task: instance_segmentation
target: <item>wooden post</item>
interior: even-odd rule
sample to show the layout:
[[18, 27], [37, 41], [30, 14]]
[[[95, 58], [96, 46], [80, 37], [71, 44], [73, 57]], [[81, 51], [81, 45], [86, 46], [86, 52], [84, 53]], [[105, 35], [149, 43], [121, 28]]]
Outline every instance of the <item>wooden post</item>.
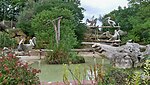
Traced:
[[57, 27], [54, 22], [53, 20], [52, 23], [54, 27], [55, 32], [55, 36], [57, 47], [58, 45], [58, 40], [57, 37], [58, 39], [57, 32], [58, 34], [57, 30]]
[[97, 40], [97, 33], [95, 28], [95, 40]]
[[39, 54], [40, 52], [40, 60], [42, 55], [42, 50], [40, 48]]
[[[52, 20], [52, 24], [53, 24], [55, 32], [55, 36], [57, 47], [58, 47], [60, 39], [60, 22], [62, 17], [63, 16], [59, 17], [56, 19]], [[57, 27], [55, 21], [58, 20]]]
[[58, 22], [57, 26], [58, 30], [58, 36], [57, 34], [58, 40], [59, 43], [60, 39], [60, 23], [62, 16], [58, 18]]

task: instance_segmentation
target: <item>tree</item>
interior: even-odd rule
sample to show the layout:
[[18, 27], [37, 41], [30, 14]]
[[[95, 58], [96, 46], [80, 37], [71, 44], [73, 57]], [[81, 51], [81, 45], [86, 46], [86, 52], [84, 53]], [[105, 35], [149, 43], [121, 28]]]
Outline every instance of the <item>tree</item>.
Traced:
[[[28, 35], [37, 37], [37, 47], [39, 48], [43, 48], [52, 49], [53, 51], [48, 56], [46, 60], [49, 62], [47, 63], [67, 63], [71, 61], [73, 63], [85, 62], [84, 61], [84, 59], [79, 57], [72, 53], [70, 53], [70, 50], [76, 46], [77, 46], [78, 41], [76, 40], [78, 39], [82, 40], [83, 30], [85, 27], [86, 26], [82, 23], [81, 22], [83, 18], [83, 16], [82, 12], [83, 8], [79, 7], [79, 3], [76, 3], [76, 1], [66, 1], [68, 2], [61, 0], [43, 0], [32, 4], [33, 5], [28, 5], [28, 7], [24, 10], [19, 18], [18, 23], [18, 27], [22, 28], [23, 31]], [[62, 18], [60, 24], [60, 34], [61, 32], [60, 38], [60, 42], [58, 46], [57, 46], [55, 38], [56, 37], [55, 34], [54, 27], [52, 23], [52, 21], [56, 21], [54, 20], [59, 17], [62, 16]]]
[[[80, 58], [71, 54], [70, 51], [77, 43], [77, 41], [74, 30], [75, 28], [75, 19], [71, 11], [67, 9], [63, 8], [59, 9], [58, 8], [54, 8], [50, 11], [48, 11], [44, 10], [35, 16], [33, 20], [31, 22], [32, 29], [35, 33], [36, 38], [37, 36], [37, 41], [39, 48], [45, 47], [43, 45], [43, 43], [47, 42], [47, 47], [45, 48], [53, 49], [53, 53], [52, 51], [46, 58], [47, 62], [51, 64], [69, 63], [70, 62], [75, 63], [84, 62], [84, 59], [82, 58]], [[62, 16], [62, 18], [60, 24], [60, 41], [58, 45], [57, 44], [55, 38], [56, 37], [55, 35], [56, 33], [54, 27], [52, 23], [52, 21], [56, 20], [59, 17], [57, 16]]]
[[[49, 43], [51, 45], [49, 45], [51, 49], [54, 49], [56, 45], [55, 34], [54, 28], [51, 21], [57, 18], [59, 17], [57, 16], [63, 16], [63, 17], [61, 21], [60, 27], [61, 31], [60, 29], [61, 37], [60, 46], [64, 47], [63, 49], [71, 50], [69, 49], [74, 47], [73, 46], [77, 44], [74, 32], [75, 22], [74, 24], [75, 19], [71, 11], [67, 9], [63, 9], [53, 8], [53, 10], [51, 11], [45, 11], [45, 10], [35, 16], [36, 17], [32, 20], [31, 27], [32, 25], [32, 29], [35, 33], [35, 35], [38, 39], [39, 37], [39, 40], [37, 39], [40, 43], [40, 41], [45, 41]], [[40, 38], [40, 36], [42, 37], [42, 36], [46, 38]], [[43, 40], [40, 40], [41, 39]]]
[[4, 0], [0, 0], [0, 16], [1, 14], [0, 20], [12, 20], [17, 21], [17, 18], [20, 12], [21, 11], [22, 11], [25, 5], [26, 1], [27, 0], [6, 0], [8, 1]]
[[[33, 32], [34, 33], [32, 29], [30, 29], [31, 27], [31, 22], [30, 22], [35, 15], [38, 14], [44, 10], [47, 10], [52, 11], [53, 8], [61, 9], [61, 8], [70, 10], [71, 12], [72, 10], [72, 14], [75, 18], [75, 20], [73, 21], [75, 25], [74, 24], [75, 28], [74, 26], [75, 30], [74, 28], [78, 41], [79, 41], [83, 40], [82, 35], [83, 37], [83, 33], [85, 29], [85, 25], [82, 23], [81, 22], [84, 17], [83, 13], [82, 12], [84, 9], [81, 7], [79, 7], [80, 3], [79, 4], [79, 0], [74, 0], [73, 2], [73, 0], [68, 2], [68, 0], [66, 3], [66, 0], [43, 0], [38, 2], [37, 2], [33, 4], [32, 3], [32, 7], [29, 7], [23, 11], [23, 12], [19, 18], [18, 27], [22, 29], [27, 35], [33, 36]], [[77, 3], [74, 3], [75, 2]], [[79, 32], [81, 33], [78, 33]]]
[[[150, 1], [146, 0], [140, 1], [137, 0], [137, 1], [131, 3], [131, 2], [132, 0], [129, 2], [133, 5], [131, 6], [139, 8], [138, 9], [138, 10], [135, 16], [130, 17], [130, 21], [133, 25], [133, 29], [131, 30], [130, 34], [134, 36], [130, 37], [128, 38], [133, 38], [133, 39], [133, 40], [137, 42], [141, 42], [142, 44], [146, 44], [150, 43], [150, 34], [149, 36], [150, 30], [149, 31], [150, 25], [150, 11], [149, 13], [150, 8], [149, 3], [150, 5]], [[133, 37], [136, 37], [134, 38]]]
[[115, 10], [106, 15], [105, 16], [105, 17], [110, 16], [114, 18], [117, 23], [118, 21], [120, 25], [122, 30], [124, 30], [128, 32], [128, 35], [124, 37], [123, 36], [123, 41], [127, 42], [125, 41], [131, 39], [132, 39], [136, 42], [139, 42], [143, 44], [148, 44], [150, 42], [149, 35], [149, 31], [150, 25], [149, 27], [150, 22], [149, 17], [150, 19], [150, 14], [149, 9], [150, 11], [150, 5], [149, 7], [150, 1], [148, 0], [129, 0], [129, 6], [127, 9], [126, 7], [124, 8], [118, 7], [118, 10]]

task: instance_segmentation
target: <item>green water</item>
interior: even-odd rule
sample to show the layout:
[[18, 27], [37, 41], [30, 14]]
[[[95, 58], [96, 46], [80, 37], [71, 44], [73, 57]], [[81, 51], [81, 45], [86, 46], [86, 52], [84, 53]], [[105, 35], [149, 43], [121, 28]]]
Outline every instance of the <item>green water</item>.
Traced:
[[[54, 81], [63, 81], [64, 67], [65, 66], [61, 64], [59, 65], [51, 65], [47, 64], [42, 61], [40, 65], [38, 62], [36, 62], [33, 64], [32, 65], [33, 68], [36, 68], [41, 70], [41, 73], [38, 74], [41, 81], [51, 82]], [[85, 63], [81, 64], [73, 64], [69, 65], [68, 69], [69, 67], [73, 72], [75, 68], [79, 68], [81, 72], [81, 77], [83, 73], [84, 75], [85, 70], [84, 72], [84, 68], [87, 68], [88, 70], [89, 66], [90, 65], [94, 65], [94, 58], [90, 57], [85, 57]], [[103, 62], [104, 60], [104, 66], [106, 66], [106, 67], [110, 65], [110, 62], [108, 60], [104, 59]], [[96, 58], [96, 63], [101, 64], [102, 62], [102, 58]], [[71, 75], [69, 71], [68, 70], [69, 80], [73, 80]]]

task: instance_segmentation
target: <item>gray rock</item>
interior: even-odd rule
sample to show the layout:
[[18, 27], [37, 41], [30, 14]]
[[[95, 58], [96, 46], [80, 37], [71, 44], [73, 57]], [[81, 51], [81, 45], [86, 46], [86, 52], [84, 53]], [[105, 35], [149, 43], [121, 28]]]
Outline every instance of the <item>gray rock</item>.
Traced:
[[[150, 54], [150, 45], [144, 46], [140, 45], [137, 43], [130, 43], [128, 42], [124, 45], [119, 47], [115, 47], [108, 45], [97, 43], [92, 45], [92, 46], [96, 52], [100, 53], [101, 54], [105, 55], [105, 57], [112, 61], [113, 65], [120, 68], [126, 68], [137, 67], [140, 62], [141, 62], [144, 57], [142, 56]], [[143, 52], [141, 52], [142, 47], [143, 48], [147, 49]]]

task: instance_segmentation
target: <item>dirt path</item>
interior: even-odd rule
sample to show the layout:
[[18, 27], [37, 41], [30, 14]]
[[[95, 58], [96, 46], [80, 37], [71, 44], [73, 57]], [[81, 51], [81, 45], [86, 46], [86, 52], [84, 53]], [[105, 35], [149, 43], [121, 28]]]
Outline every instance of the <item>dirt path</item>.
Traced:
[[100, 57], [101, 56], [97, 53], [93, 54], [93, 52], [79, 52], [78, 54], [79, 56], [88, 57], [94, 57], [92, 56], [96, 57]]

